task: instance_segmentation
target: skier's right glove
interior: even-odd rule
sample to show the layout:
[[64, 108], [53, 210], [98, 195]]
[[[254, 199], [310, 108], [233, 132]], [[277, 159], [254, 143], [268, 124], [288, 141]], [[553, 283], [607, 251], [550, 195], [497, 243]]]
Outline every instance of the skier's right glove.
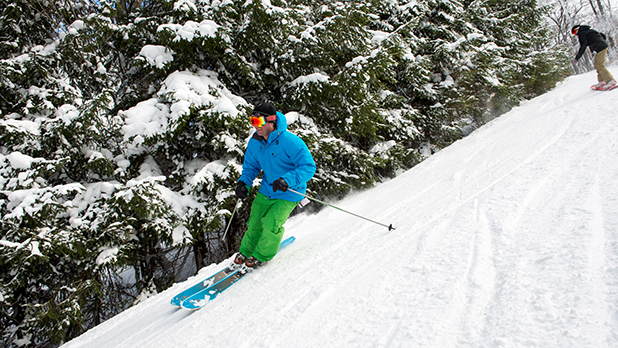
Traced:
[[240, 181], [239, 181], [237, 185], [235, 190], [235, 194], [239, 199], [243, 199], [247, 197], [249, 192], [249, 188], [244, 182]]

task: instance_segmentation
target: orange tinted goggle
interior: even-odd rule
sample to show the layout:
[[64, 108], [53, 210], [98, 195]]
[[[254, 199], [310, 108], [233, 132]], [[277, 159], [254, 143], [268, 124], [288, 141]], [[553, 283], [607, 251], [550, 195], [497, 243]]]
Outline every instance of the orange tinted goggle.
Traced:
[[250, 121], [252, 125], [259, 128], [260, 127], [264, 126], [265, 123], [269, 121], [273, 123], [276, 119], [275, 115], [268, 116], [256, 115], [251, 115], [250, 117]]
[[579, 30], [579, 28], [573, 28], [572, 33], [572, 35], [577, 35]]

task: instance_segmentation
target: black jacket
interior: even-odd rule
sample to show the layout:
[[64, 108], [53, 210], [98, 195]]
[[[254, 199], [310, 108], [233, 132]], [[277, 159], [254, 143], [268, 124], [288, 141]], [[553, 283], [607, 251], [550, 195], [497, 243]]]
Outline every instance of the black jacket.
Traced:
[[602, 34], [590, 28], [590, 26], [583, 25], [579, 27], [578, 36], [580, 44], [580, 47], [575, 59], [579, 60], [584, 53], [587, 47], [590, 47], [591, 51], [598, 52], [608, 48], [608, 44]]

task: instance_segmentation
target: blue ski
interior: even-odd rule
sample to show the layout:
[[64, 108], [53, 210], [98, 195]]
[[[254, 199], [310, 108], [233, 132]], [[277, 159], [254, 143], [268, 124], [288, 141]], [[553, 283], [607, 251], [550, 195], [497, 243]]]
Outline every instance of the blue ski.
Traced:
[[[181, 304], [182, 308], [193, 310], [199, 309], [217, 297], [221, 293], [244, 276], [246, 274], [239, 273], [238, 270], [230, 271], [230, 272], [215, 284], [201, 290], [199, 290], [183, 300]], [[294, 242], [295, 238], [293, 236], [284, 240], [280, 245], [279, 250], [284, 248]], [[220, 272], [210, 278], [217, 276]]]
[[172, 305], [180, 307], [183, 301], [195, 294], [217, 283], [234, 271], [230, 270], [226, 267], [220, 271], [204, 280], [189, 288], [183, 291], [174, 297], [171, 301]]
[[[185, 300], [198, 293], [218, 283], [236, 271], [230, 270], [226, 267], [225, 268], [214, 274], [206, 279], [183, 291], [174, 297], [171, 301], [172, 305], [180, 307]], [[292, 236], [284, 240], [280, 245], [279, 250], [290, 244], [296, 239]]]

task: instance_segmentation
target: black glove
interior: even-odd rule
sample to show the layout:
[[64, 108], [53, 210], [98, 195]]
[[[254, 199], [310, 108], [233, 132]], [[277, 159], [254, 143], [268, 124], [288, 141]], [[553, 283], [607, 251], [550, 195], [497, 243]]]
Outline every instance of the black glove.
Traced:
[[235, 192], [236, 196], [240, 199], [243, 199], [247, 197], [249, 192], [249, 188], [248, 187], [244, 182], [240, 181], [239, 181], [236, 187]]
[[286, 181], [282, 178], [279, 178], [273, 182], [273, 191], [280, 191], [285, 192], [287, 191], [289, 186], [288, 185]]

